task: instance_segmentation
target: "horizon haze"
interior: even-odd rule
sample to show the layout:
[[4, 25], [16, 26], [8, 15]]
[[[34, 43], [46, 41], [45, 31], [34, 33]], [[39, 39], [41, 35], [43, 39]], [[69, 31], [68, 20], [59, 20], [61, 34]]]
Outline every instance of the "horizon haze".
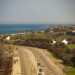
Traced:
[[75, 24], [75, 0], [0, 0], [0, 24]]

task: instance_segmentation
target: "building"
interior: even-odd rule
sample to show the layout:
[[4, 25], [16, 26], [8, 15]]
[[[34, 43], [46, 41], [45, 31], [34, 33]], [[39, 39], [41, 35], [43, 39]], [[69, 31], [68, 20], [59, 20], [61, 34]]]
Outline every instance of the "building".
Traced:
[[64, 43], [66, 46], [68, 43], [69, 42], [65, 39], [61, 41], [63, 42], [61, 43]]
[[56, 44], [57, 41], [53, 40], [52, 41], [53, 46], [55, 44]]
[[10, 40], [10, 36], [8, 36], [4, 39], [9, 40]]

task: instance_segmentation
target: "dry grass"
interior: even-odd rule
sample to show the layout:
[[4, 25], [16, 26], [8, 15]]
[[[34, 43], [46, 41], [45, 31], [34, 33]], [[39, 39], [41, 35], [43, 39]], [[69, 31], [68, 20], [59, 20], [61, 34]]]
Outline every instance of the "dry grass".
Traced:
[[13, 49], [11, 45], [0, 44], [0, 75], [9, 75], [10, 72], [11, 74], [12, 63], [13, 51]]

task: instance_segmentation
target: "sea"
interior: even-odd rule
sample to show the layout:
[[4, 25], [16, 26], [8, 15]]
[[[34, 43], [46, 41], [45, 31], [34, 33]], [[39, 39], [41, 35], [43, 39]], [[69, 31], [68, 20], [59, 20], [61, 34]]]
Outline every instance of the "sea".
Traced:
[[49, 25], [47, 24], [0, 24], [0, 34], [8, 34], [20, 32], [31, 31], [39, 31], [46, 30], [47, 29]]

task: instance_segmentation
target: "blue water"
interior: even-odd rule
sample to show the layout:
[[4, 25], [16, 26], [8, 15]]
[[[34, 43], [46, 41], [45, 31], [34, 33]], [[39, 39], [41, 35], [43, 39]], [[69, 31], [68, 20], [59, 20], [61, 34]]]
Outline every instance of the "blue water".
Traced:
[[42, 24], [0, 24], [0, 34], [12, 33], [25, 31], [37, 31], [44, 30], [48, 28], [48, 25]]

